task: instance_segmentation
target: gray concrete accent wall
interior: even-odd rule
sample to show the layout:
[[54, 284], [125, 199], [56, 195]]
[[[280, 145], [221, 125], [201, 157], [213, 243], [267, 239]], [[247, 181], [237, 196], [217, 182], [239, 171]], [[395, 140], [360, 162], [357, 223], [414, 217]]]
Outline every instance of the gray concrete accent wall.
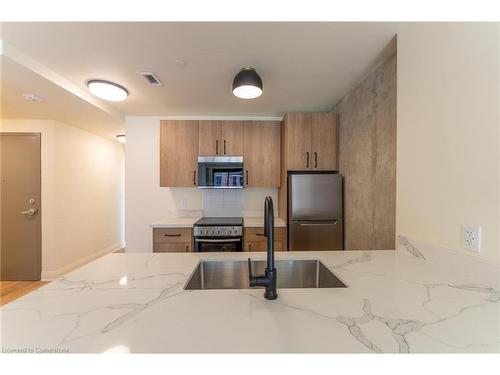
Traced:
[[395, 226], [396, 208], [396, 103], [397, 97], [396, 54], [388, 58], [373, 71], [336, 105], [336, 110], [339, 114], [339, 171], [344, 177], [345, 249], [396, 249], [396, 230]]

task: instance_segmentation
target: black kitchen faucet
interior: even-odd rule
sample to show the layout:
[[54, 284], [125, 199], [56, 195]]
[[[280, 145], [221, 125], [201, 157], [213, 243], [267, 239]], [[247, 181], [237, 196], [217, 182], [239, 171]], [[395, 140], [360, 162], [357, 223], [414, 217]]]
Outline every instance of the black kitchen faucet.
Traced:
[[265, 275], [261, 276], [252, 276], [252, 261], [248, 257], [249, 282], [250, 286], [264, 286], [265, 290], [264, 297], [269, 300], [275, 300], [278, 296], [276, 288], [277, 282], [277, 272], [274, 263], [274, 213], [272, 197], [268, 196], [265, 199], [264, 228], [264, 235], [267, 240], [267, 266], [265, 270]]

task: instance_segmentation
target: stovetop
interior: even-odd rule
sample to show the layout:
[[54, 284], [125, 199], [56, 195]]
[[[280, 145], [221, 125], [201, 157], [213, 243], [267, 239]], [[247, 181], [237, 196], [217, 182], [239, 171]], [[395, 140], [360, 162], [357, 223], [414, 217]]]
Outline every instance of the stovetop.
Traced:
[[243, 224], [243, 218], [241, 217], [204, 217], [194, 223], [194, 226], [242, 226]]

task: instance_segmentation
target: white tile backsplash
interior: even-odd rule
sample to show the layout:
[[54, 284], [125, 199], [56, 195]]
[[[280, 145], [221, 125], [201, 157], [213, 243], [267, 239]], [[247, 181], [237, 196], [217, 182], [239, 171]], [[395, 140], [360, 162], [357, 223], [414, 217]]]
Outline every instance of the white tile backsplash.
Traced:
[[243, 196], [243, 189], [205, 189], [203, 192], [203, 206], [204, 216], [216, 217], [233, 216], [242, 216], [243, 212], [244, 197]]
[[264, 208], [264, 198], [269, 195], [273, 198], [275, 211], [275, 216], [278, 216], [278, 197], [276, 188], [248, 188], [244, 189], [203, 189], [202, 193], [203, 207], [203, 216], [221, 217], [231, 216], [258, 217], [263, 216]]

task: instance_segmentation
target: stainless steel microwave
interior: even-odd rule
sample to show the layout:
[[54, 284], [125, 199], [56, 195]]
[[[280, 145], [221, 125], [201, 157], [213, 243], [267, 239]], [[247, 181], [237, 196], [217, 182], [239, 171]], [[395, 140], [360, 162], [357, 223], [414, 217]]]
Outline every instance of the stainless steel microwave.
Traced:
[[198, 187], [203, 188], [243, 188], [244, 184], [243, 177], [243, 157], [239, 156], [198, 156], [198, 168], [197, 172], [198, 180]]

